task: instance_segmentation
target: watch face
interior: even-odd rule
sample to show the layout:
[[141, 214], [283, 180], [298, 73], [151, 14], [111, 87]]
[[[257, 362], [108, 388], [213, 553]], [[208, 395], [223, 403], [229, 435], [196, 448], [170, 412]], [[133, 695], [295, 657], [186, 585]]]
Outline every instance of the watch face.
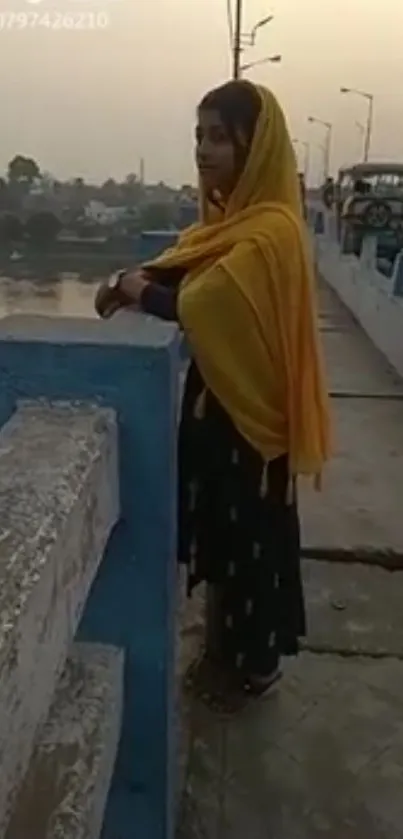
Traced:
[[118, 286], [120, 281], [121, 274], [120, 272], [116, 272], [110, 276], [108, 280], [108, 285], [109, 289], [113, 290], [117, 289]]

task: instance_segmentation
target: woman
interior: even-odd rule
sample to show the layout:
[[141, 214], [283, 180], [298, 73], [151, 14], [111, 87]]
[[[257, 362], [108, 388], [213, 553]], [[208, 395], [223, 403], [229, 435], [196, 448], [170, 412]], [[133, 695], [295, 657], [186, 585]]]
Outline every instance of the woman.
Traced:
[[192, 672], [193, 683], [215, 701], [224, 695], [237, 705], [249, 694], [262, 694], [280, 678], [280, 655], [297, 654], [299, 638], [305, 634], [305, 616], [300, 571], [299, 529], [295, 485], [297, 474], [313, 474], [317, 483], [329, 452], [328, 402], [322, 374], [315, 313], [313, 266], [305, 232], [295, 157], [283, 114], [272, 92], [245, 81], [233, 81], [207, 94], [199, 105], [196, 135], [196, 157], [200, 178], [201, 222], [180, 235], [178, 244], [138, 272], [120, 272], [98, 291], [96, 306], [101, 316], [109, 316], [121, 306], [132, 305], [163, 318], [178, 320], [185, 333], [193, 358], [187, 375], [179, 437], [179, 560], [187, 565], [189, 594], [199, 581], [208, 581], [208, 631], [205, 655]]

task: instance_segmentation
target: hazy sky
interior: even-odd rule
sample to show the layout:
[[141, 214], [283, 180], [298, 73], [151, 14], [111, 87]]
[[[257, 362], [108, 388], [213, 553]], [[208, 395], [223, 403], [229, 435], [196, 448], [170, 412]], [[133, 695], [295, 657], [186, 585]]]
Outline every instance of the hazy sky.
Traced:
[[[38, 0], [0, 0], [0, 80], [1, 118], [0, 171], [16, 152], [34, 156], [43, 168], [61, 177], [83, 176], [94, 181], [138, 170], [140, 156], [145, 158], [146, 177], [150, 180], [162, 179], [175, 184], [193, 179], [193, 138], [195, 106], [204, 91], [226, 79], [230, 71], [226, 0]], [[376, 94], [372, 157], [403, 160], [403, 63], [402, 54], [403, 0], [244, 0], [244, 31], [248, 31], [259, 18], [273, 11], [276, 20], [261, 32], [255, 49], [245, 53], [244, 61], [255, 60], [271, 53], [283, 53], [283, 64], [258, 67], [249, 76], [272, 87], [284, 107], [294, 136], [312, 141], [312, 169], [317, 174], [321, 167], [323, 129], [306, 124], [308, 114], [334, 122], [333, 168], [359, 157], [361, 140], [355, 121], [366, 121], [366, 101], [338, 94], [341, 85], [360, 88]], [[37, 21], [47, 12], [58, 12], [78, 24], [80, 11], [94, 18], [103, 11], [110, 18], [106, 29], [59, 31], [39, 26]], [[33, 28], [17, 31], [15, 14], [27, 13]]]

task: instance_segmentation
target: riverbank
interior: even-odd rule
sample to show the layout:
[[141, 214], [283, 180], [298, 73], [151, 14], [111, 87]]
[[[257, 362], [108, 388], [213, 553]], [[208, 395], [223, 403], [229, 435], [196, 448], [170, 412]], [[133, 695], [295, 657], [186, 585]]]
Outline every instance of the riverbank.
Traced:
[[81, 253], [77, 252], [61, 253], [32, 254], [10, 257], [5, 257], [0, 254], [0, 275], [16, 279], [47, 276], [69, 273], [82, 276], [101, 273], [106, 275], [121, 266], [135, 264], [138, 260], [133, 251], [119, 251], [107, 253]]

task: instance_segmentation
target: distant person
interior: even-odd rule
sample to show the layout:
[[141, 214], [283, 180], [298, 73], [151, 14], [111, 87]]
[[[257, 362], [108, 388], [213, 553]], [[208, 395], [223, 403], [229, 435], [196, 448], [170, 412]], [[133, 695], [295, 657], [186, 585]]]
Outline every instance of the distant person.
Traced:
[[322, 374], [314, 291], [315, 279], [310, 247], [301, 210], [301, 198], [293, 149], [281, 108], [270, 91], [247, 81], [233, 81], [208, 93], [199, 104], [196, 131], [196, 159], [200, 175], [201, 222], [181, 234], [177, 245], [140, 270], [117, 273], [99, 289], [95, 303], [100, 316], [108, 317], [120, 307], [135, 304], [144, 311], [181, 324], [192, 352], [183, 401], [179, 437], [179, 561], [187, 566], [189, 594], [200, 581], [207, 581], [207, 633], [206, 653], [188, 672], [193, 689], [214, 708], [230, 712], [242, 706], [251, 695], [265, 694], [281, 678], [280, 656], [298, 654], [299, 638], [305, 634], [305, 616], [300, 567], [300, 542], [296, 487], [298, 474], [315, 475], [317, 483], [329, 453], [328, 397]]
[[328, 209], [332, 209], [334, 204], [335, 196], [335, 186], [334, 181], [332, 177], [328, 177], [323, 188], [322, 197], [323, 197], [323, 201], [325, 205]]
[[298, 175], [299, 181], [301, 198], [303, 210], [304, 217], [307, 218], [307, 214], [306, 191], [306, 186], [304, 173], [299, 173]]
[[371, 185], [366, 181], [362, 179], [356, 179], [353, 185], [353, 192], [344, 202], [342, 209], [342, 218], [347, 217], [354, 202], [358, 195], [360, 197], [362, 196], [369, 195], [371, 191]]
[[365, 195], [369, 195], [372, 193], [373, 189], [372, 184], [369, 182], [364, 180], [364, 193]]
[[367, 194], [371, 191], [371, 187], [369, 183], [366, 181], [362, 179], [357, 179], [354, 184], [354, 193], [359, 195], [363, 195]]

